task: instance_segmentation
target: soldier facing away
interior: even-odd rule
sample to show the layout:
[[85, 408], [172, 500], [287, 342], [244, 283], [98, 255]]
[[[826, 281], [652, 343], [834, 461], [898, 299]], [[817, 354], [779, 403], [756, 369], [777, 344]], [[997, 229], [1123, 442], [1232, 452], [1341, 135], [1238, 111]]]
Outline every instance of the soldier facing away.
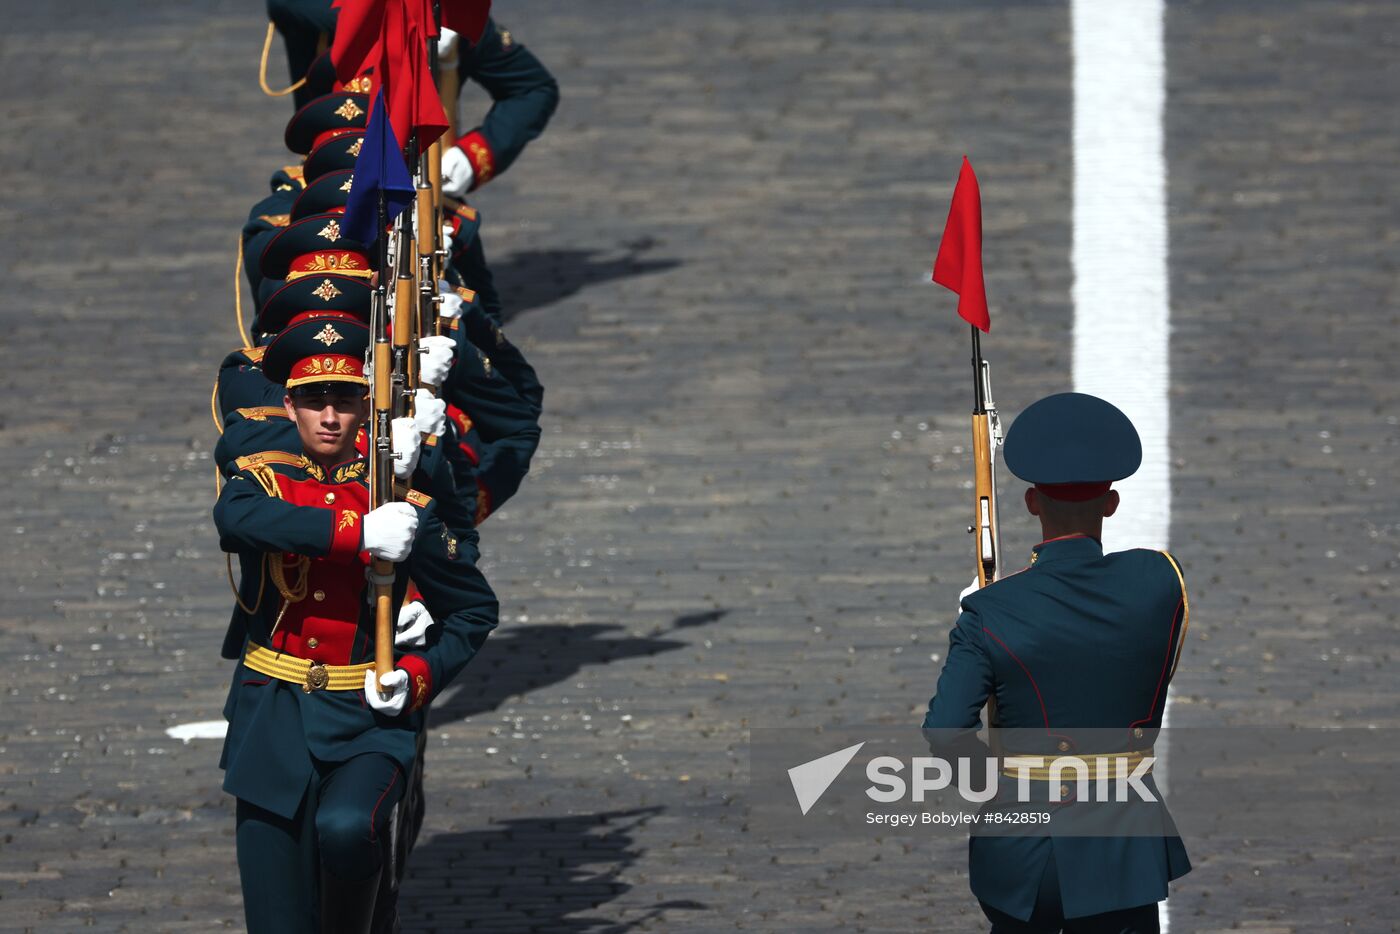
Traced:
[[[1026, 569], [964, 595], [946, 659], [923, 725], [935, 753], [966, 746], [988, 701], [993, 700], [997, 726], [1037, 748], [1007, 750], [1005, 754], [1094, 758], [1148, 756], [1164, 712], [1167, 692], [1187, 626], [1187, 600], [1180, 567], [1168, 552], [1141, 549], [1105, 554], [1100, 541], [1103, 521], [1117, 510], [1120, 496], [1109, 485], [1135, 472], [1141, 461], [1140, 438], [1126, 415], [1104, 400], [1076, 392], [1043, 398], [1025, 410], [1010, 430], [1005, 445], [1006, 464], [1013, 474], [1034, 485], [1025, 492], [1026, 509], [1040, 520], [1043, 537]], [[973, 836], [970, 842], [970, 884], [996, 934], [1059, 932], [1134, 934], [1159, 931], [1157, 903], [1168, 896], [1168, 882], [1190, 871], [1190, 861], [1163, 805], [1153, 804], [1148, 833], [1090, 836], [1054, 832], [1064, 818], [1075, 819], [1073, 801], [1052, 818], [1049, 836]], [[1115, 748], [1086, 748], [1076, 740], [1109, 737]], [[1059, 795], [1044, 793], [1048, 801], [1066, 801], [1070, 786], [1059, 786]]]

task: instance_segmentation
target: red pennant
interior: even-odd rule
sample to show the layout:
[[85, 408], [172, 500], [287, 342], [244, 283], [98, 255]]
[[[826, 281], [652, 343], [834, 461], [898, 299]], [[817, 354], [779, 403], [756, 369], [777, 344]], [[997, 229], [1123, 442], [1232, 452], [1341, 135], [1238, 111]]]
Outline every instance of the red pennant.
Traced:
[[960, 317], [984, 332], [989, 332], [990, 324], [982, 262], [982, 236], [980, 190], [969, 160], [965, 155], [955, 189], [949, 214], [934, 264], [932, 278], [934, 282], [944, 286], [959, 296], [957, 311]]
[[411, 137], [417, 138], [420, 149], [425, 149], [446, 131], [449, 125], [428, 66], [426, 42], [435, 30], [428, 5], [422, 0], [334, 0], [339, 11], [336, 33], [331, 53], [338, 77], [345, 81], [372, 68], [376, 79], [383, 90], [390, 123], [398, 140], [405, 143]]

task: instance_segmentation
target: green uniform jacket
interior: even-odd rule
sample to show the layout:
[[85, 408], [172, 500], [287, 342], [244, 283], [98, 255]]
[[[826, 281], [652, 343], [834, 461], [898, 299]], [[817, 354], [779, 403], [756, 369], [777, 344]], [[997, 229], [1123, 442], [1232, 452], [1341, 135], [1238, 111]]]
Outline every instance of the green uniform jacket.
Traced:
[[[360, 690], [304, 692], [303, 687], [252, 671], [240, 661], [234, 671], [224, 712], [230, 726], [221, 759], [227, 792], [289, 819], [293, 817], [312, 776], [312, 758], [335, 763], [365, 752], [381, 752], [395, 759], [408, 775], [416, 753], [416, 737], [428, 704], [470, 661], [498, 621], [498, 601], [476, 565], [479, 555], [475, 531], [459, 537], [443, 526], [429, 497], [413, 494], [420, 521], [410, 558], [397, 566], [394, 606], [400, 605], [411, 575], [435, 621], [426, 646], [399, 656], [397, 666], [410, 671], [410, 711], [391, 718], [371, 709]], [[234, 629], [242, 632], [247, 644], [266, 646], [332, 664], [356, 664], [373, 660], [373, 614], [364, 598], [366, 555], [359, 550], [363, 508], [368, 498], [365, 460], [357, 459], [327, 471], [279, 451], [237, 463], [213, 510], [222, 549], [239, 554], [243, 576]], [[273, 630], [284, 600], [265, 569], [285, 555], [311, 558], [306, 572], [313, 591], [288, 607], [276, 634]], [[305, 639], [311, 631], [319, 637], [319, 644]]]
[[[1016, 731], [1023, 744], [1039, 747], [1010, 749], [1006, 752], [1054, 756], [1058, 752], [1104, 753], [1149, 747], [1160, 725], [1169, 685], [1187, 622], [1186, 593], [1176, 562], [1164, 552], [1139, 549], [1104, 555], [1100, 542], [1089, 536], [1070, 536], [1037, 545], [1032, 565], [964, 598], [946, 659], [923, 725], [932, 745], [952, 747], [981, 725], [980, 710], [994, 695], [1000, 728]], [[1161, 836], [974, 836], [970, 842], [970, 884], [981, 901], [1022, 920], [1031, 917], [1041, 876], [1051, 852], [1055, 856], [1065, 917], [1078, 917], [1152, 903], [1167, 898], [1168, 881], [1189, 872], [1190, 863], [1164, 806], [1160, 806]], [[1101, 742], [1105, 731], [1123, 738], [1117, 749], [1085, 749], [1076, 743], [1075, 731], [1089, 731]]]

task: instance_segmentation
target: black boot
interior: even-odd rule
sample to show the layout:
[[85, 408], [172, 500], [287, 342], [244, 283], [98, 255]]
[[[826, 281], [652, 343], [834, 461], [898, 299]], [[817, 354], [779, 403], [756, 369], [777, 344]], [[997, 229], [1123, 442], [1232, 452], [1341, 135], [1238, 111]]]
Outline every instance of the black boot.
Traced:
[[322, 934], [369, 934], [372, 925], [382, 870], [377, 870], [367, 879], [351, 882], [341, 879], [329, 873], [323, 868], [321, 872], [321, 888], [320, 897]]

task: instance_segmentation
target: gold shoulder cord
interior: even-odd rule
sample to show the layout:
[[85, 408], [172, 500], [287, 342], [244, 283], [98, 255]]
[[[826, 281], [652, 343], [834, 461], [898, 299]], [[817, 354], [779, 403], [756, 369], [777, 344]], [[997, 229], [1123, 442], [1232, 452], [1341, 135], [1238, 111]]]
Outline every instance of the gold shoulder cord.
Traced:
[[258, 593], [254, 604], [251, 608], [242, 603], [239, 590], [233, 579], [231, 564], [231, 555], [226, 553], [226, 567], [228, 580], [237, 604], [242, 611], [251, 616], [256, 613], [261, 604], [267, 576], [262, 572], [266, 561], [265, 554], [259, 565], [259, 582]]
[[[266, 552], [259, 564], [259, 586], [257, 598], [252, 608], [245, 605], [233, 580], [230, 555], [225, 555], [229, 582], [239, 608], [251, 616], [256, 613], [261, 604], [267, 576], [263, 569], [269, 568], [275, 587], [284, 600], [268, 638], [277, 631], [289, 605], [304, 600], [308, 589], [310, 559], [305, 556], [298, 556], [296, 565], [300, 573], [300, 579], [295, 588], [287, 583], [282, 553], [271, 553], [271, 563]], [[257, 465], [246, 468], [270, 497], [282, 498], [273, 472], [267, 465]]]
[[251, 349], [253, 345], [251, 333], [245, 329], [241, 305], [241, 276], [244, 259], [243, 241], [240, 233], [239, 238], [234, 280], [235, 298], [235, 307], [239, 340], [243, 341], [245, 349]]
[[288, 87], [279, 91], [272, 90], [267, 83], [266, 70], [273, 38], [276, 31], [275, 23], [269, 22], [260, 61], [259, 82], [261, 89], [266, 95], [273, 97], [280, 97], [291, 93], [306, 84], [306, 78], [304, 77]]

